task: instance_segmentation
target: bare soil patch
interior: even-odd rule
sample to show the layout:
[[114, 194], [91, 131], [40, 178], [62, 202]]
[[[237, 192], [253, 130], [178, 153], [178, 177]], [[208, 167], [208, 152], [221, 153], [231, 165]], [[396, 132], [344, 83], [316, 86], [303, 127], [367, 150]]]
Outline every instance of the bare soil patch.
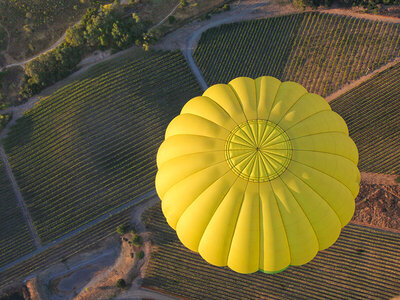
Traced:
[[400, 185], [371, 184], [361, 183], [359, 195], [356, 199], [356, 206], [355, 213], [351, 222], [354, 223], [367, 226], [391, 231], [396, 232], [400, 232]]

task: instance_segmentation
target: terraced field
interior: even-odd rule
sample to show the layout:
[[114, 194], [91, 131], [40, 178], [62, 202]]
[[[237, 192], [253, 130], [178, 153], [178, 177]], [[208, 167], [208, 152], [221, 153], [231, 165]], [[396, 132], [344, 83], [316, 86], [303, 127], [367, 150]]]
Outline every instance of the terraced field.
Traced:
[[387, 299], [400, 294], [400, 235], [350, 224], [344, 228], [338, 241], [327, 250], [321, 252], [311, 262], [299, 267], [290, 267], [281, 273], [271, 275], [259, 272], [245, 275], [234, 272], [227, 268], [218, 268], [207, 263], [197, 254], [187, 249], [181, 244], [173, 230], [167, 224], [162, 214], [159, 203], [144, 213], [143, 219], [152, 234], [153, 242], [157, 245], [156, 250], [152, 255], [143, 283], [144, 287], [185, 298], [194, 299], [319, 299]]
[[81, 78], [59, 90], [24, 115], [10, 131], [3, 143], [14, 173], [42, 243], [46, 243], [60, 236], [153, 189], [156, 169], [155, 156], [158, 148], [163, 139], [166, 126], [179, 112], [184, 103], [201, 92], [180, 51], [133, 54], [101, 65], [91, 70], [88, 76]]
[[0, 157], [0, 267], [19, 257], [24, 255], [33, 250], [34, 250], [34, 244], [24, 219], [11, 185], [6, 173], [4, 165]]
[[379, 22], [362, 19], [315, 12], [310, 12], [279, 17], [228, 24], [207, 30], [202, 36], [194, 53], [194, 57], [208, 84], [226, 83], [236, 77], [241, 76], [257, 77], [263, 75], [271, 75], [283, 80], [292, 80], [300, 83], [310, 91], [325, 96], [337, 90], [342, 86], [347, 83], [369, 73], [400, 55], [400, 24]]
[[105, 220], [73, 237], [70, 238], [59, 244], [54, 246], [11, 268], [5, 271], [0, 273], [0, 289], [10, 284], [21, 281], [34, 272], [48, 267], [52, 265], [63, 261], [76, 254], [89, 248], [114, 234], [116, 235], [116, 227], [129, 221], [130, 215], [133, 209], [128, 209]]
[[355, 88], [342, 95], [330, 103], [333, 110], [339, 113], [345, 120], [349, 129], [350, 135], [355, 142], [358, 148], [360, 157], [359, 168], [364, 171], [371, 172], [393, 174], [400, 174], [400, 136], [399, 132], [400, 118], [400, 88], [399, 84], [400, 72], [400, 62], [393, 67], [382, 72]]

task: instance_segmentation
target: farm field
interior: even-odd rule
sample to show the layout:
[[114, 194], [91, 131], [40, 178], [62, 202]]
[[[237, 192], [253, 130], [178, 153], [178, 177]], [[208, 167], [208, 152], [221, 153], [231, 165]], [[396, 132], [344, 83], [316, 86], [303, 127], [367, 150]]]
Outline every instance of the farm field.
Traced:
[[22, 214], [21, 209], [18, 205], [15, 195], [5, 170], [5, 166], [0, 158], [0, 239], [0, 267], [19, 257], [28, 253], [34, 249], [34, 244]]
[[264, 75], [270, 75], [283, 80], [295, 81], [303, 85], [309, 91], [325, 96], [330, 94], [349, 82], [369, 73], [392, 60], [400, 54], [400, 24], [393, 23], [377, 22], [363, 19], [316, 12], [311, 12], [229, 24], [210, 29], [203, 33], [193, 55], [208, 85], [219, 83], [226, 83], [238, 76], [246, 76], [254, 78]]
[[400, 174], [400, 151], [399, 147], [400, 143], [399, 127], [400, 121], [400, 89], [399, 85], [400, 71], [400, 62], [394, 66], [378, 74], [372, 78], [337, 98], [331, 102], [332, 109], [341, 115], [347, 123], [350, 135], [358, 147], [360, 158], [358, 167], [363, 171], [390, 174]]
[[227, 268], [216, 267], [207, 263], [196, 253], [185, 248], [178, 239], [173, 229], [169, 227], [164, 218], [159, 203], [143, 213], [143, 220], [152, 234], [152, 239], [156, 249], [152, 254], [143, 283], [144, 287], [180, 297], [192, 299], [224, 299], [228, 298], [241, 299], [322, 299], [387, 299], [400, 294], [400, 270], [398, 264], [400, 257], [400, 241], [398, 234], [386, 232], [356, 225], [350, 224], [344, 228], [339, 239], [332, 247], [319, 253], [315, 259], [305, 265], [298, 267], [290, 267], [281, 273], [271, 275], [259, 272], [251, 274], [241, 274], [234, 272]]
[[5, 271], [0, 273], [0, 288], [22, 280], [34, 272], [48, 267], [52, 265], [66, 260], [79, 252], [86, 250], [96, 244], [100, 243], [112, 235], [116, 235], [116, 227], [129, 221], [130, 215], [133, 209], [127, 209], [119, 213], [78, 234], [70, 238], [59, 244], [55, 245], [25, 261], [20, 263], [13, 267]]
[[156, 169], [155, 156], [158, 148], [163, 139], [166, 126], [179, 111], [187, 100], [201, 93], [200, 88], [179, 51], [145, 53], [139, 50], [139, 54], [130, 54], [125, 58], [107, 62], [92, 69], [87, 76], [75, 81], [56, 92], [20, 118], [3, 141], [10, 163], [42, 243], [46, 243], [92, 220], [146, 192], [154, 189], [154, 180]]

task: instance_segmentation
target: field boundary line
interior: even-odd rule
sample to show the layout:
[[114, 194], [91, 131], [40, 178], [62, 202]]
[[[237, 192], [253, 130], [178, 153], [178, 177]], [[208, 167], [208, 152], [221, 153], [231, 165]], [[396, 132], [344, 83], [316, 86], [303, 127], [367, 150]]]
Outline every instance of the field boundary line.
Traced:
[[341, 88], [335, 92], [325, 97], [326, 101], [329, 102], [341, 96], [347, 92], [359, 86], [363, 83], [367, 81], [378, 74], [394, 66], [398, 63], [400, 63], [400, 57], [396, 57], [394, 60], [384, 65], [370, 73], [359, 78], [359, 79], [352, 81]]
[[129, 202], [122, 205], [106, 213], [102, 216], [97, 218], [58, 238], [46, 244], [41, 246], [35, 250], [1, 267], [0, 268], [0, 273], [5, 271], [28, 259], [32, 258], [33, 256], [37, 255], [46, 250], [74, 236], [91, 227], [96, 225], [101, 222], [119, 213], [153, 197], [157, 195], [156, 190], [152, 190], [135, 198]]
[[251, 13], [260, 6], [263, 6], [267, 3], [259, 3], [253, 5], [241, 13], [236, 15], [230, 15], [225, 18], [209, 23], [203, 26], [191, 33], [185, 44], [181, 49], [193, 73], [197, 79], [200, 85], [204, 91], [208, 88], [208, 86], [200, 70], [194, 60], [193, 55], [194, 49], [195, 49], [200, 38], [202, 33], [211, 28], [219, 26], [223, 24], [231, 23], [240, 21], [242, 17], [243, 17]]
[[9, 179], [13, 189], [15, 195], [17, 199], [17, 201], [29, 230], [31, 236], [34, 242], [36, 248], [40, 248], [41, 244], [39, 237], [33, 224], [33, 222], [27, 207], [14, 176], [10, 165], [9, 164], [8, 159], [3, 147], [0, 143], [0, 155], [3, 161], [5, 167], [6, 173]]

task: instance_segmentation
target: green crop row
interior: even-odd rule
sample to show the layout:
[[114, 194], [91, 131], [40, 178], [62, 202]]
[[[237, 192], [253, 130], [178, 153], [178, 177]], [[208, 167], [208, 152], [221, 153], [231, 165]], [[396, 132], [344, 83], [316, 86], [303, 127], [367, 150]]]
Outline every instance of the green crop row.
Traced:
[[11, 130], [4, 143], [12, 168], [32, 217], [36, 229], [43, 243], [49, 242], [154, 188], [154, 179], [156, 171], [155, 157], [157, 149], [163, 140], [165, 128], [172, 118], [178, 114], [184, 103], [201, 92], [180, 51], [142, 54], [140, 58], [124, 59], [120, 62], [107, 63], [97, 67], [85, 77], [75, 81], [53, 94], [23, 116]]
[[203, 33], [194, 53], [194, 57], [208, 84], [225, 83], [239, 76], [247, 76], [253, 78], [264, 75], [274, 76], [282, 80], [289, 80], [298, 82], [312, 92], [325, 96], [339, 89], [344, 85], [369, 73], [392, 60], [400, 54], [400, 24], [373, 21], [364, 19], [317, 12], [312, 12], [223, 25], [219, 27], [210, 29]]
[[158, 203], [143, 214], [143, 219], [148, 229], [152, 234], [152, 239], [156, 249], [152, 254], [143, 283], [144, 287], [185, 298], [196, 299], [298, 299], [373, 299], [390, 298], [400, 293], [399, 286], [400, 271], [398, 267], [400, 243], [399, 234], [385, 232], [352, 224], [347, 225], [336, 243], [328, 249], [320, 252], [312, 261], [302, 266], [292, 266], [279, 274], [267, 274], [259, 272], [251, 274], [239, 274], [226, 267], [216, 267], [207, 263], [196, 253], [185, 248], [178, 239], [175, 232], [167, 224]]
[[0, 267], [19, 257], [24, 255], [34, 250], [34, 245], [27, 226], [23, 217], [21, 209], [17, 204], [17, 200], [11, 186], [9, 179], [6, 174], [5, 167], [1, 159], [0, 160], [0, 236]]
[[399, 82], [400, 74], [400, 62], [394, 66], [382, 72], [355, 88], [340, 96], [331, 103], [332, 109], [340, 114], [344, 119], [348, 126], [350, 135], [355, 142], [358, 148], [360, 157], [359, 164], [359, 168], [364, 171], [369, 172], [396, 174], [400, 174], [400, 150], [398, 146], [400, 143], [399, 126], [400, 122], [400, 102], [399, 104], [400, 92]]

